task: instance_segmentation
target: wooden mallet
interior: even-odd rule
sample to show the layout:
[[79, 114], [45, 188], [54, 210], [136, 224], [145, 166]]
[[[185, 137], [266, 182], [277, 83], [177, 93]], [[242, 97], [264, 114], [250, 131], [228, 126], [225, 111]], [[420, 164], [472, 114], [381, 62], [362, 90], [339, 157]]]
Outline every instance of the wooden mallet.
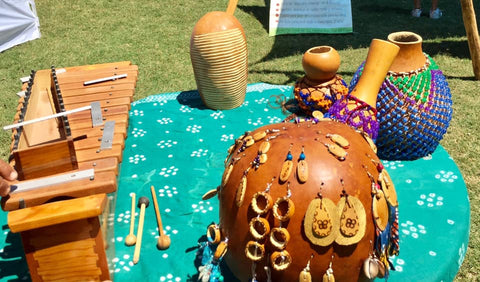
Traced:
[[137, 231], [137, 240], [134, 252], [133, 261], [134, 264], [137, 264], [139, 260], [142, 239], [144, 220], [145, 214], [145, 210], [149, 205], [149, 201], [147, 197], [140, 197], [139, 202], [138, 200], [138, 205], [140, 208], [139, 223]]
[[131, 206], [130, 228], [129, 233], [125, 239], [125, 243], [127, 246], [131, 246], [135, 244], [137, 239], [135, 235], [132, 233], [134, 233], [135, 215], [135, 211], [136, 197], [135, 193], [132, 193]]
[[151, 192], [155, 210], [159, 232], [159, 237], [157, 243], [157, 248], [161, 250], [165, 250], [169, 248], [171, 241], [169, 236], [164, 234], [163, 225], [162, 227], [162, 222], [159, 209], [155, 191], [154, 186], [151, 186]]

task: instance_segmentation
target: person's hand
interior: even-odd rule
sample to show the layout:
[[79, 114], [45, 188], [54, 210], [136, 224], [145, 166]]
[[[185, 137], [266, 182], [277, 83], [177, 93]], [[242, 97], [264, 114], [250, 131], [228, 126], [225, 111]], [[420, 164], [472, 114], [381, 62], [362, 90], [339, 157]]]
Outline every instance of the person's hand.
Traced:
[[0, 160], [0, 197], [4, 197], [8, 195], [10, 191], [10, 186], [8, 182], [5, 180], [12, 181], [16, 180], [18, 175], [16, 171], [7, 163], [2, 160]]

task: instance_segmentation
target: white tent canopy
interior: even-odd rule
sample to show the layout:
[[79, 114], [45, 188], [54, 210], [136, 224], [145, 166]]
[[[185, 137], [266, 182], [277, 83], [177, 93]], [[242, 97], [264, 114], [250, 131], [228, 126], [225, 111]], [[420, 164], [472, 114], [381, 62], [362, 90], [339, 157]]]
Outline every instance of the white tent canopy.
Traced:
[[40, 38], [39, 21], [36, 12], [34, 0], [0, 0], [0, 52], [19, 44], [35, 39]]

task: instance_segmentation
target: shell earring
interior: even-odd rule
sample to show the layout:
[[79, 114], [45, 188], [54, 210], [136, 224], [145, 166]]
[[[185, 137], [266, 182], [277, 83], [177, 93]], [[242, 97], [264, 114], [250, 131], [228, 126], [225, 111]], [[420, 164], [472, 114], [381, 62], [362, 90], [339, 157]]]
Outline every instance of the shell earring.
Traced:
[[299, 278], [299, 282], [312, 282], [312, 278], [310, 272], [310, 263], [312, 258], [313, 260], [313, 253], [308, 261], [307, 265], [300, 273]]
[[334, 256], [332, 254], [332, 259], [329, 265], [329, 267], [326, 271], [326, 272], [323, 276], [322, 282], [335, 282], [335, 278], [334, 276], [332, 267], [333, 259]]
[[282, 166], [281, 172], [279, 178], [281, 182], [286, 182], [288, 179], [292, 171], [293, 167], [293, 163], [292, 161], [293, 157], [291, 153], [291, 150], [292, 144], [290, 144], [290, 148], [288, 152], [285, 160]]
[[308, 165], [305, 159], [304, 146], [302, 146], [302, 152], [301, 152], [297, 166], [297, 176], [300, 183], [304, 183], [307, 181], [308, 177]]

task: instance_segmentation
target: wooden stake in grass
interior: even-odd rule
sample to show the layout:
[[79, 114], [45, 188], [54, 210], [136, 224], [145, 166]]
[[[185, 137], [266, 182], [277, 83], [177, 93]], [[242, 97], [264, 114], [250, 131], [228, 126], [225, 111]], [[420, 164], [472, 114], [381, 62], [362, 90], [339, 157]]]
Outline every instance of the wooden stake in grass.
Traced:
[[134, 264], [137, 264], [139, 260], [142, 239], [144, 220], [146, 207], [148, 207], [149, 203], [149, 201], [147, 197], [141, 197], [138, 202], [138, 205], [140, 208], [139, 223], [137, 231], [137, 241], [134, 252], [133, 261]]
[[475, 79], [480, 80], [480, 39], [478, 31], [476, 18], [473, 4], [473, 0], [461, 0], [462, 15], [467, 37], [469, 49], [471, 57]]

